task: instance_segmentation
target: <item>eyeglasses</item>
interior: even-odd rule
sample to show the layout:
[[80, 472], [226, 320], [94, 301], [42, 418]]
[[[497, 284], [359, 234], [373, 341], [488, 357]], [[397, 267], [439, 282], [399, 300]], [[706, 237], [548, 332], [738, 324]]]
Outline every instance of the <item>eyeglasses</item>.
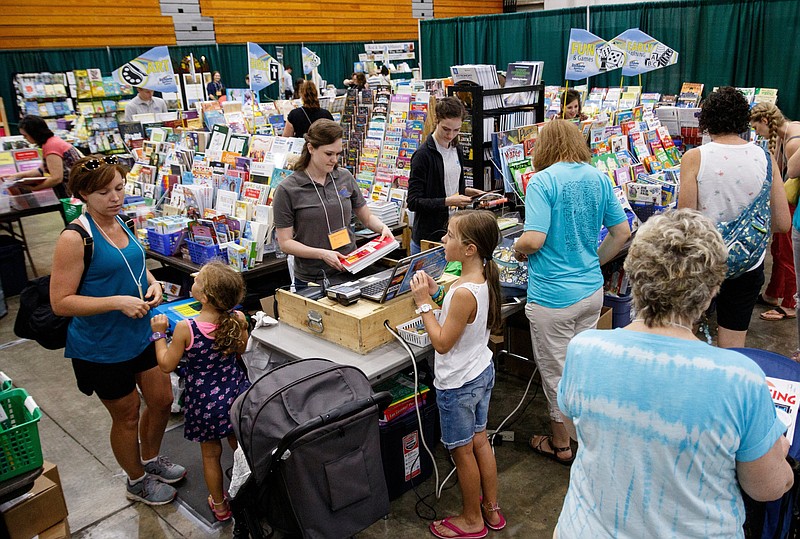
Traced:
[[97, 170], [102, 164], [109, 165], [114, 165], [119, 163], [118, 158], [114, 155], [109, 156], [105, 156], [100, 159], [94, 158], [87, 161], [83, 163], [83, 167], [87, 170]]

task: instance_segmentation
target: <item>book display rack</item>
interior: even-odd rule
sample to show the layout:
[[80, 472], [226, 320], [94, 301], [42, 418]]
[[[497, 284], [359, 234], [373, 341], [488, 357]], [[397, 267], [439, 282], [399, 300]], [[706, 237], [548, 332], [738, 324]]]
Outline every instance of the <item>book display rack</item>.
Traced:
[[[544, 121], [544, 84], [491, 89], [485, 89], [481, 86], [470, 82], [460, 82], [446, 88], [448, 96], [457, 96], [464, 104], [468, 111], [468, 115], [462, 126], [459, 142], [465, 157], [464, 170], [467, 185], [487, 191], [500, 187], [496, 183], [491, 162], [491, 135], [496, 132], [520, 126], [538, 123]], [[528, 99], [524, 104], [512, 106], [504, 106], [505, 98], [516, 94], [528, 94]]]

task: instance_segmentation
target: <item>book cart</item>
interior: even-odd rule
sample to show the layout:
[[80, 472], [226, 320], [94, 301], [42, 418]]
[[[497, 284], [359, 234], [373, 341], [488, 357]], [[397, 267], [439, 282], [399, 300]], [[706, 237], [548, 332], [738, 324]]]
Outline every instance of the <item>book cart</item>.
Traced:
[[[544, 121], [544, 84], [485, 90], [482, 86], [467, 82], [461, 82], [447, 87], [447, 96], [456, 96], [463, 102], [468, 112], [468, 116], [463, 125], [459, 143], [465, 156], [464, 169], [467, 185], [486, 191], [494, 189], [496, 184], [490, 157], [491, 147], [491, 133], [501, 130], [501, 123], [510, 115], [520, 112], [535, 112], [535, 121], [519, 124], [538, 123]], [[502, 106], [503, 96], [528, 92], [533, 95], [533, 100], [527, 104], [516, 106]], [[499, 101], [501, 106], [489, 108], [485, 105]], [[490, 118], [492, 122], [491, 131], [487, 132], [486, 127]], [[500, 99], [493, 99], [496, 95]]]

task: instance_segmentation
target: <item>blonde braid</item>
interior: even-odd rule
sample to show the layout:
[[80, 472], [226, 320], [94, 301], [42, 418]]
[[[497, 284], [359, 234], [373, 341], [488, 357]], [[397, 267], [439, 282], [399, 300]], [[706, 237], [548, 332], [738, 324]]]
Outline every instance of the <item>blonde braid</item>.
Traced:
[[767, 114], [769, 133], [769, 150], [774, 156], [777, 148], [778, 133], [777, 135], [778, 121], [776, 117], [776, 110], [773, 106], [773, 109], [769, 110]]
[[777, 148], [778, 136], [777, 129], [784, 124], [786, 120], [781, 111], [774, 104], [768, 103], [758, 103], [753, 108], [750, 116], [750, 120], [756, 122], [766, 119], [769, 132], [768, 147], [771, 154], [775, 156]]

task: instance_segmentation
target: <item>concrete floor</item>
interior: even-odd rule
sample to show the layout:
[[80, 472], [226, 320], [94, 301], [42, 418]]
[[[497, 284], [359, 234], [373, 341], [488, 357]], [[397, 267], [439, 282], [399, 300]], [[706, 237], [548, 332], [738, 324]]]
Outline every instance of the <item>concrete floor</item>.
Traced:
[[[44, 457], [58, 465], [69, 512], [69, 521], [74, 537], [82, 539], [123, 538], [231, 537], [231, 525], [208, 528], [177, 504], [154, 508], [127, 501], [124, 496], [122, 471], [113, 458], [108, 439], [111, 419], [99, 402], [80, 393], [75, 384], [69, 361], [63, 358], [63, 351], [48, 351], [29, 341], [18, 342], [12, 332], [19, 298], [8, 298], [9, 315], [0, 321], [0, 369], [35, 397], [44, 414], [39, 426]], [[500, 487], [500, 502], [510, 525], [500, 534], [506, 537], [549, 538], [556, 523], [568, 482], [569, 469], [533, 453], [527, 446], [527, 439], [533, 433], [544, 432], [547, 422], [546, 403], [540, 390], [531, 401], [534, 384], [524, 413], [511, 427], [517, 439], [496, 449]], [[426, 537], [428, 521], [416, 515], [417, 495], [411, 490], [392, 503], [391, 515], [358, 535], [358, 539]], [[53, 245], [63, 225], [57, 213], [25, 218], [24, 224], [39, 275], [50, 273]], [[765, 309], [757, 307], [748, 338], [748, 345], [789, 355], [797, 346], [796, 326], [793, 321], [763, 322], [756, 316]], [[490, 428], [497, 425], [518, 404], [528, 379], [516, 376], [501, 367], [490, 411]], [[458, 488], [445, 490], [438, 502], [432, 495], [425, 500], [435, 508], [437, 518], [458, 512], [461, 508]], [[442, 477], [450, 471], [450, 464], [440, 447], [437, 456]], [[431, 479], [417, 489], [421, 496], [430, 495], [434, 489]], [[432, 519], [430, 512], [420, 505], [420, 512]], [[178, 463], [181, 455], [169, 455]], [[189, 470], [194, 474], [202, 474], [201, 470]]]

